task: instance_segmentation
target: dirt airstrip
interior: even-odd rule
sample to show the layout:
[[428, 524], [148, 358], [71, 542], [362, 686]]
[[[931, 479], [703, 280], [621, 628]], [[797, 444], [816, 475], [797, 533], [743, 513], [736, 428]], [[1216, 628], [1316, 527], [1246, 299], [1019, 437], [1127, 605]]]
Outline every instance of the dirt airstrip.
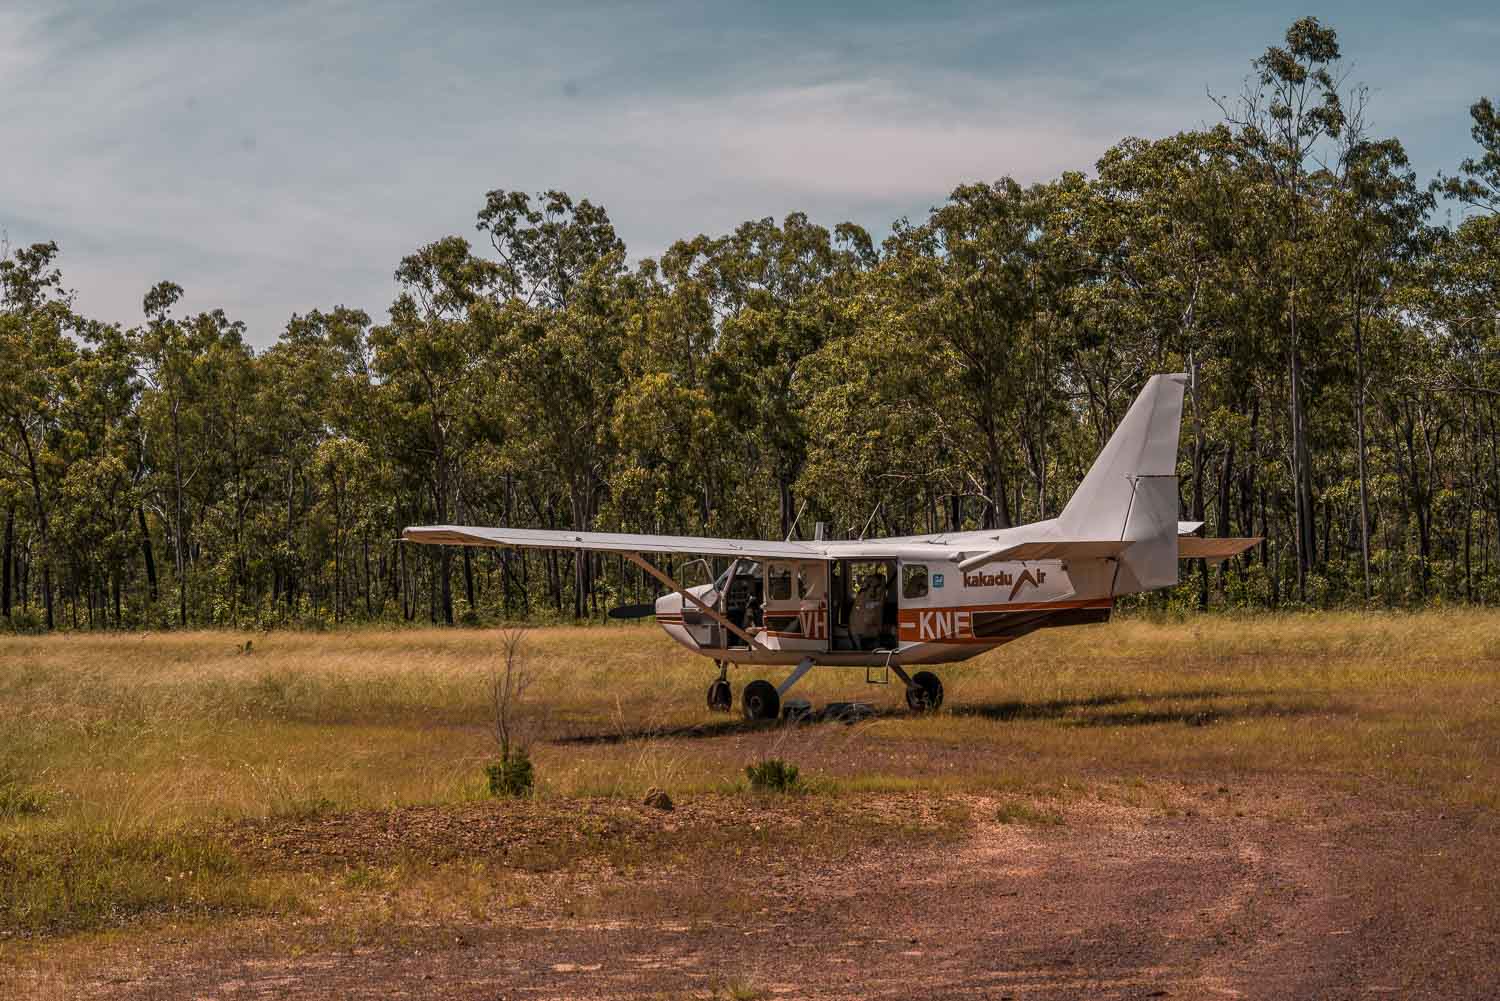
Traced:
[[[465, 918], [365, 930], [369, 938], [321, 947], [259, 939], [254, 920], [206, 936], [185, 931], [121, 955], [84, 989], [95, 998], [640, 998], [645, 997], [954, 998], [1493, 998], [1500, 995], [1494, 866], [1475, 878], [1476, 850], [1500, 865], [1500, 832], [1482, 815], [1416, 815], [1379, 795], [1261, 786], [1175, 787], [1166, 810], [1088, 797], [1010, 817], [1004, 798], [885, 794], [820, 800], [699, 795], [667, 813], [610, 801], [414, 809], [237, 825], [230, 834], [237, 849], [268, 870], [348, 872], [393, 861], [430, 868], [483, 859], [501, 865], [518, 893]], [[874, 833], [840, 838], [849, 824]]]

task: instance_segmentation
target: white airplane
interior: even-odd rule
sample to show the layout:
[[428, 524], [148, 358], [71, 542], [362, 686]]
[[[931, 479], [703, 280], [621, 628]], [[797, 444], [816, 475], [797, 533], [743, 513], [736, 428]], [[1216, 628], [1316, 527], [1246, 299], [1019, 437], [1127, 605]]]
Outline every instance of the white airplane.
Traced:
[[[870, 668], [884, 668], [905, 683], [907, 703], [915, 711], [936, 709], [944, 699], [941, 681], [930, 671], [907, 672], [907, 666], [958, 662], [1042, 628], [1108, 621], [1117, 596], [1177, 585], [1179, 559], [1227, 559], [1255, 545], [1260, 539], [1194, 537], [1202, 522], [1178, 522], [1177, 452], [1186, 374], [1152, 376], [1061, 513], [1054, 518], [1018, 527], [856, 541], [781, 541], [453, 526], [408, 527], [404, 539], [427, 544], [600, 551], [622, 555], [670, 589], [653, 604], [657, 621], [674, 640], [714, 661], [720, 672], [707, 691], [709, 708], [726, 712], [732, 704], [728, 665], [794, 666], [778, 686], [759, 679], [744, 686], [741, 702], [746, 719], [775, 719], [787, 692], [814, 666]], [[646, 553], [705, 555], [732, 559], [715, 582], [686, 588], [645, 558]]]

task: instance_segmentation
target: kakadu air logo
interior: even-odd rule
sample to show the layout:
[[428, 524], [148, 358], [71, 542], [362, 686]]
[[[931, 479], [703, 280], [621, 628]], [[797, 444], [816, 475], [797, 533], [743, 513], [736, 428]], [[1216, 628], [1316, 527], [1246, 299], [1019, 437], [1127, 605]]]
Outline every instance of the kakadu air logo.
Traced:
[[1027, 568], [1017, 576], [1005, 571], [994, 573], [973, 573], [964, 575], [965, 587], [976, 588], [1013, 585], [1006, 601], [1013, 601], [1024, 585], [1029, 584], [1038, 589], [1046, 579], [1046, 571]]

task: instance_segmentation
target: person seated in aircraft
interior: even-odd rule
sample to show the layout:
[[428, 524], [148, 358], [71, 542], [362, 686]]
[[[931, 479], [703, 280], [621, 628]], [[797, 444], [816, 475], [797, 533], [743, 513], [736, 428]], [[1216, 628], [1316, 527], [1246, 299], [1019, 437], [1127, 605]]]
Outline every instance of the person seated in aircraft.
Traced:
[[876, 572], [864, 575], [850, 615], [850, 632], [860, 649], [875, 649], [879, 644], [882, 629], [883, 615], [886, 593], [886, 582], [884, 576]]

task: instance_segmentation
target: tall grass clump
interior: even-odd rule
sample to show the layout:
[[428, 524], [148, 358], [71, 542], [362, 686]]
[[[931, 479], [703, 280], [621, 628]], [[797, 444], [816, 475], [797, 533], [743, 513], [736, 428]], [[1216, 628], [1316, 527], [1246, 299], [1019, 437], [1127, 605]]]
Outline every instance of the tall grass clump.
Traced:
[[30, 785], [23, 769], [14, 763], [0, 759], [0, 820], [23, 817], [42, 813], [46, 806], [46, 797]]
[[43, 795], [19, 783], [9, 783], [0, 778], [0, 819], [15, 818], [39, 814], [45, 810], [46, 801]]
[[757, 791], [788, 793], [799, 791], [803, 786], [798, 767], [781, 759], [773, 758], [749, 764], [745, 769], [751, 788]]

